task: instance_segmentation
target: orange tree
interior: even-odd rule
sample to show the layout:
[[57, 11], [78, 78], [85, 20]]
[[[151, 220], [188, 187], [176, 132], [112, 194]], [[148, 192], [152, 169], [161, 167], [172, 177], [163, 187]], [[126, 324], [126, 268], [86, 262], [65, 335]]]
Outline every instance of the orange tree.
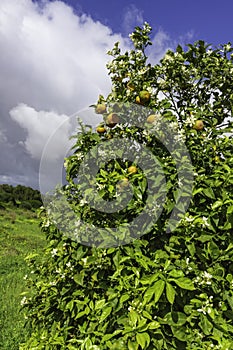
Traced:
[[27, 256], [34, 272], [29, 279], [30, 293], [23, 300], [28, 321], [32, 328], [31, 338], [20, 349], [140, 349], [230, 349], [233, 342], [233, 236], [233, 165], [232, 124], [233, 82], [233, 49], [230, 43], [214, 48], [200, 41], [183, 48], [179, 45], [175, 52], [169, 50], [158, 64], [153, 65], [147, 62], [147, 46], [152, 44], [150, 40], [151, 27], [146, 22], [142, 29], [137, 26], [130, 37], [135, 47], [130, 51], [122, 53], [117, 42], [110, 53], [112, 60], [107, 66], [112, 80], [112, 92], [106, 97], [100, 96], [92, 111], [103, 118], [96, 129], [83, 125], [76, 135], [72, 155], [65, 159], [68, 184], [56, 192], [56, 200], [51, 202], [44, 213], [41, 226], [47, 237], [48, 243], [42, 265], [35, 264], [33, 255]]

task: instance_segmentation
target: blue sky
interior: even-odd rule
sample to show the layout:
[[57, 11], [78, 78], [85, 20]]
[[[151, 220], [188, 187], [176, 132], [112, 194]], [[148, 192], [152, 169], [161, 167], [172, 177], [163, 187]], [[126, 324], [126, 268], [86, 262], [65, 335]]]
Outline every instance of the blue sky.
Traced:
[[233, 0], [192, 0], [140, 0], [129, 1], [125, 0], [110, 1], [78, 0], [0, 0], [0, 168], [0, 183], [21, 184], [38, 188], [41, 158], [45, 151], [48, 138], [53, 140], [47, 159], [51, 166], [49, 170], [50, 178], [44, 176], [44, 182], [53, 184], [53, 173], [58, 173], [55, 163], [62, 167], [71, 127], [70, 116], [86, 108], [97, 101], [99, 94], [107, 95], [112, 87], [107, 73], [106, 64], [110, 59], [107, 53], [118, 40], [123, 51], [131, 49], [128, 36], [136, 25], [140, 25], [146, 20], [153, 28], [152, 38], [153, 46], [150, 55], [151, 62], [158, 62], [168, 49], [175, 49], [178, 43], [182, 45], [201, 39], [213, 45], [223, 44], [233, 40], [233, 28], [232, 24]]
[[[233, 4], [233, 0], [174, 0], [136, 0], [132, 1], [122, 0], [107, 1], [79, 0], [65, 0], [65, 2], [73, 7], [79, 12], [83, 12], [89, 14], [94, 20], [98, 20], [110, 27], [115, 32], [120, 32], [127, 35], [124, 21], [126, 12], [130, 11], [130, 9], [137, 9], [139, 13], [145, 21], [149, 22], [154, 29], [161, 28], [166, 32], [175, 40], [189, 32], [194, 34], [194, 40], [202, 39], [215, 45], [222, 43], [226, 43], [233, 40], [233, 27], [232, 22]], [[133, 30], [134, 20], [129, 25]]]

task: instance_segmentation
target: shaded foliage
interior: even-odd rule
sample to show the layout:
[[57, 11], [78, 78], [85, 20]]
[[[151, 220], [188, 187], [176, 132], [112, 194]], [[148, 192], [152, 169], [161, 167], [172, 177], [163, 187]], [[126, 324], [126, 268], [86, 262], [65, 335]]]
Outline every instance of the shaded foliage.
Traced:
[[42, 201], [41, 196], [39, 191], [22, 185], [13, 186], [8, 184], [0, 184], [0, 201], [4, 206], [4, 202], [15, 206], [24, 208], [29, 209], [34, 209], [38, 208], [42, 205]]

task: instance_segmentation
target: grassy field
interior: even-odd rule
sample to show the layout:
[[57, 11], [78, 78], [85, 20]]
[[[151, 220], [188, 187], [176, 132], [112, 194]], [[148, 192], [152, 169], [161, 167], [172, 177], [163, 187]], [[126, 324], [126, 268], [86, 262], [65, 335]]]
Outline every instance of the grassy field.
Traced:
[[24, 328], [24, 319], [23, 315], [20, 311], [22, 297], [20, 294], [26, 290], [24, 276], [30, 272], [24, 260], [25, 256], [32, 252], [42, 253], [45, 243], [45, 239], [39, 228], [39, 221], [35, 212], [23, 210], [6, 208], [6, 210], [0, 210], [0, 350], [15, 350], [19, 349], [19, 344], [24, 341], [27, 336], [27, 332]]

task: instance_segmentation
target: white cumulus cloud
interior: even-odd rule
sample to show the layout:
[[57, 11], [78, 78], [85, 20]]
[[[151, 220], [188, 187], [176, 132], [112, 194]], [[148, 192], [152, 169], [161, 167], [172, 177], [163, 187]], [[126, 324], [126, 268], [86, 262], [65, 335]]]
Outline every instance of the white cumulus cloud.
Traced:
[[[14, 184], [19, 178], [22, 184], [37, 186], [37, 180], [39, 169], [39, 161], [48, 138], [53, 135], [59, 124], [69, 116], [80, 110], [84, 109], [97, 101], [99, 94], [108, 95], [111, 85], [107, 72], [106, 64], [111, 58], [105, 53], [114, 46], [115, 41], [120, 41], [121, 50], [129, 49], [129, 40], [122, 35], [112, 33], [111, 29], [86, 15], [79, 15], [73, 12], [72, 8], [61, 1], [1, 0], [0, 5], [0, 128], [0, 147], [1, 151], [0, 162], [0, 181], [8, 181]], [[127, 10], [124, 19], [125, 26], [132, 31], [134, 25], [141, 24], [143, 20], [142, 11], [133, 6]], [[62, 149], [67, 141], [68, 134], [68, 123], [67, 127], [57, 130], [57, 138], [53, 136], [54, 144], [54, 154], [59, 158], [62, 154]], [[154, 60], [165, 48], [167, 41], [161, 34], [157, 39], [157, 47], [162, 50], [150, 55]]]
[[[96, 101], [100, 93], [106, 95], [110, 90], [110, 80], [107, 74], [106, 63], [110, 59], [105, 52], [111, 49], [116, 41], [120, 41], [123, 47], [127, 47], [127, 42], [120, 34], [113, 34], [109, 28], [85, 15], [77, 16], [71, 8], [61, 1], [44, 1], [39, 5], [31, 0], [0, 0], [0, 102], [0, 144], [1, 151], [0, 162], [1, 170], [0, 181], [6, 179], [13, 183], [18, 179], [25, 178], [25, 185], [38, 172], [39, 160], [47, 139], [55, 130], [61, 120], [81, 109], [85, 108]], [[55, 154], [59, 154], [59, 150], [67, 135], [63, 128], [62, 135], [58, 134]]]
[[[21, 104], [11, 110], [10, 113], [12, 119], [19, 123], [21, 127], [26, 129], [28, 134], [26, 140], [22, 143], [26, 149], [34, 159], [40, 160], [42, 155], [43, 150], [47, 142], [52, 135], [54, 139], [53, 146], [49, 155], [48, 153], [48, 159], [51, 161], [55, 160], [60, 157], [63, 153], [64, 148], [67, 144], [70, 136], [69, 131], [70, 133], [69, 126], [70, 126], [69, 122], [64, 122], [69, 118], [65, 115], [58, 115], [57, 113], [50, 111], [49, 112], [43, 111], [36, 111], [35, 109], [24, 104]], [[58, 128], [62, 123], [63, 127]]]
[[105, 65], [108, 60], [106, 53], [113, 45], [115, 41], [120, 40], [124, 46], [124, 39], [119, 35], [112, 34], [110, 29], [98, 22], [94, 22], [91, 18], [84, 15], [78, 16], [73, 13], [71, 8], [60, 1], [46, 2], [42, 8], [30, 0], [1, 0], [0, 7], [0, 51], [5, 53], [0, 57], [0, 69], [2, 76], [0, 89], [1, 95], [6, 95], [8, 101], [24, 102], [39, 108], [52, 108], [62, 112], [72, 113], [78, 108], [83, 107], [94, 100], [99, 92], [107, 92], [110, 87], [110, 83]]

